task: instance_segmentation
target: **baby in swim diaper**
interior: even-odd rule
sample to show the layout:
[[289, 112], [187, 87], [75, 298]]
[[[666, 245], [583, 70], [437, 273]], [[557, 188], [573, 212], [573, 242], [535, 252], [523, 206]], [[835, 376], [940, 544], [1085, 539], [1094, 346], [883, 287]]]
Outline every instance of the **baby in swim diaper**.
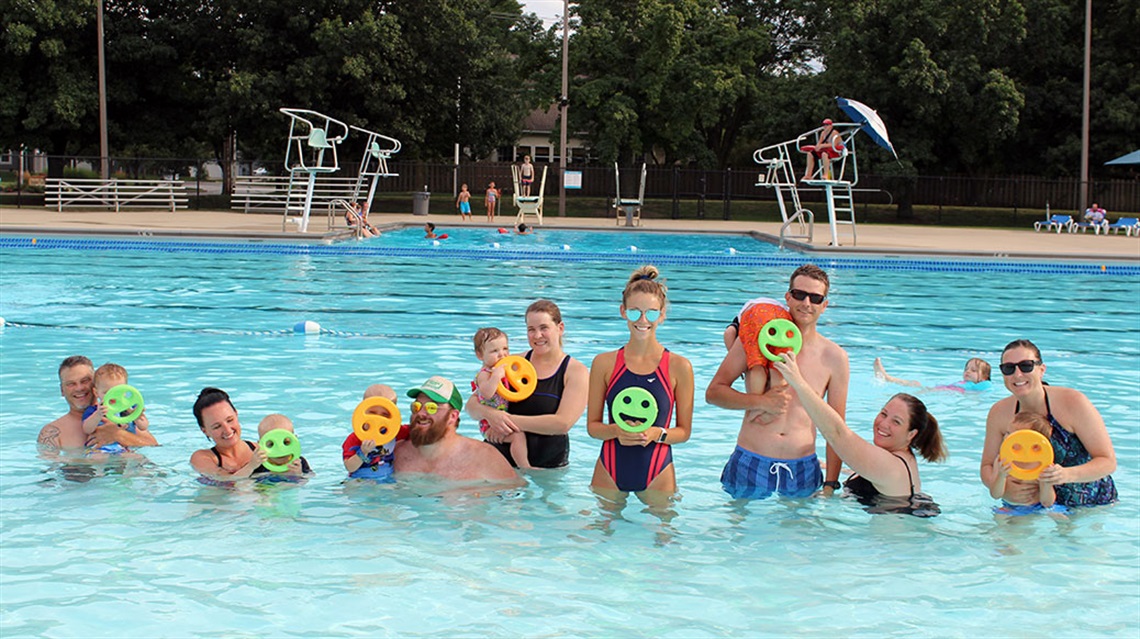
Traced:
[[[1054, 485], [1035, 480], [1014, 479], [1010, 474], [1012, 464], [1019, 460], [1002, 459], [1000, 452], [993, 462], [995, 474], [990, 491], [992, 498], [1004, 500], [1002, 506], [998, 511], [1008, 514], [1026, 514], [1040, 510], [1054, 510], [1056, 497]], [[1052, 426], [1047, 418], [1038, 414], [1024, 413], [1016, 413], [1002, 435], [1003, 441], [1016, 431], [1027, 429], [1040, 433], [1047, 439], [1051, 438]], [[1038, 499], [1019, 498], [1018, 495], [1027, 495], [1026, 491], [1017, 489], [1027, 484], [1035, 484], [1039, 487], [1035, 495]], [[1052, 458], [1049, 454], [1046, 465], [1044, 459], [1039, 461], [1046, 467], [1052, 464]], [[1063, 511], [1064, 506], [1056, 506]]]
[[[92, 435], [100, 425], [107, 423], [114, 423], [106, 419], [107, 407], [104, 403], [104, 396], [113, 387], [128, 384], [128, 374], [124, 367], [113, 363], [105, 363], [94, 372], [94, 390], [96, 403], [86, 409], [83, 414], [83, 430], [88, 435]], [[133, 421], [123, 424], [115, 424], [120, 428], [132, 433], [149, 430], [149, 421], [144, 411]], [[112, 443], [101, 447], [99, 451], [114, 454], [123, 453], [128, 449], [117, 443]]]
[[[786, 306], [780, 301], [770, 298], [757, 298], [747, 301], [738, 315], [739, 323], [739, 339], [746, 355], [748, 368], [745, 374], [746, 393], [763, 393], [777, 382], [783, 382], [782, 375], [771, 369], [772, 361], [763, 352], [759, 339], [763, 328], [772, 320], [781, 319], [792, 323], [792, 318]], [[776, 354], [789, 350], [785, 347], [768, 347], [769, 352]], [[782, 343], [781, 339], [774, 342]]]
[[[480, 403], [498, 410], [506, 411], [510, 403], [498, 393], [498, 388], [504, 377], [505, 373], [502, 367], [495, 365], [503, 358], [509, 355], [508, 337], [499, 329], [492, 327], [478, 329], [473, 338], [475, 352], [482, 362], [482, 367], [471, 384], [472, 390]], [[528, 452], [525, 432], [513, 432], [508, 439], [512, 459], [519, 469], [529, 469]], [[488, 428], [486, 420], [480, 422], [480, 432], [485, 434]]]
[[[266, 461], [279, 466], [288, 466], [288, 470], [276, 474], [294, 477], [305, 475], [312, 472], [306, 459], [302, 455], [290, 461], [291, 455], [286, 455], [275, 457], [267, 457]], [[290, 419], [282, 414], [270, 414], [261, 420], [258, 426], [258, 432], [259, 442], [269, 432], [275, 430], [284, 430], [295, 434], [294, 427]], [[263, 472], [272, 472], [263, 465], [254, 471], [253, 475], [260, 475], [264, 478]]]
[[[342, 459], [350, 478], [375, 480], [387, 483], [392, 481], [394, 450], [397, 442], [407, 438], [407, 427], [402, 425], [395, 439], [383, 445], [378, 445], [371, 439], [361, 440], [355, 432], [350, 432], [342, 444]], [[389, 386], [384, 384], [373, 384], [366, 389], [363, 395], [363, 400], [382, 396], [395, 404], [398, 399], [396, 392]], [[388, 411], [383, 406], [373, 406], [364, 411], [368, 414], [389, 417]]]

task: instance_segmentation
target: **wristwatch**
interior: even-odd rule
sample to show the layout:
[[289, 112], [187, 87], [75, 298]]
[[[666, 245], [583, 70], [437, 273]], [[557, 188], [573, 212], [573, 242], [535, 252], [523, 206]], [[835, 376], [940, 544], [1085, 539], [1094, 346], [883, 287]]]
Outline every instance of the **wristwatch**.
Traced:
[[831, 481], [824, 481], [822, 486], [826, 488], [828, 487], [837, 490], [841, 488], [841, 483], [835, 479]]
[[666, 443], [667, 433], [669, 432], [663, 427], [659, 436], [656, 441], [658, 443]]

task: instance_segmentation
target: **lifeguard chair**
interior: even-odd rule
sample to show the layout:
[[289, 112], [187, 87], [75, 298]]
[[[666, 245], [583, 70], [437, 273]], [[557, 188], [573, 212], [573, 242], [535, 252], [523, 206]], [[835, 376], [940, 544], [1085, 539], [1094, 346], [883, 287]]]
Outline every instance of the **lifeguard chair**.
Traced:
[[397, 173], [390, 171], [388, 162], [394, 154], [399, 152], [403, 146], [399, 140], [352, 125], [348, 128], [364, 135], [364, 150], [352, 195], [353, 202], [359, 201], [365, 182], [369, 182], [368, 193], [365, 202], [371, 204], [381, 178], [396, 177]]
[[280, 108], [279, 111], [290, 117], [290, 129], [284, 165], [290, 176], [285, 211], [282, 224], [284, 229], [290, 219], [290, 213], [301, 213], [300, 219], [294, 219], [302, 232], [307, 232], [317, 174], [330, 174], [339, 170], [337, 147], [348, 135], [349, 129], [346, 124], [323, 114], [308, 109]]
[[538, 195], [523, 196], [519, 195], [521, 182], [521, 170], [519, 166], [512, 164], [513, 194], [513, 202], [518, 211], [515, 222], [515, 227], [525, 222], [525, 217], [528, 213], [535, 216], [539, 225], [543, 224], [543, 207], [546, 177], [548, 167], [544, 164]]
[[640, 174], [640, 181], [636, 199], [622, 197], [622, 185], [621, 174], [618, 164], [614, 162], [616, 193], [614, 204], [616, 223], [621, 226], [622, 216], [618, 212], [624, 213], [625, 226], [640, 226], [646, 179], [646, 165], [643, 161]]

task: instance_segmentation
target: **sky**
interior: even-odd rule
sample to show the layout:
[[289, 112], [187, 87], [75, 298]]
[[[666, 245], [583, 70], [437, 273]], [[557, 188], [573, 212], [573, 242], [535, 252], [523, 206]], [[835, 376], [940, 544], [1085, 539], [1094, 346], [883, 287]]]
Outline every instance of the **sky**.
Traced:
[[547, 27], [559, 21], [563, 12], [563, 0], [520, 0], [524, 13], [533, 13], [543, 20]]

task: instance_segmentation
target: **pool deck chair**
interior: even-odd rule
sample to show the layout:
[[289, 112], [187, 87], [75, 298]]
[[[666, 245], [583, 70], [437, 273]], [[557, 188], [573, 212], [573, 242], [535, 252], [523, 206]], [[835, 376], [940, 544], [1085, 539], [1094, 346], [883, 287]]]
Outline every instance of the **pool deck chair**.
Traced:
[[614, 202], [615, 215], [618, 226], [622, 221], [622, 215], [615, 213], [619, 211], [624, 213], [625, 226], [640, 226], [646, 179], [646, 164], [642, 163], [640, 175], [640, 184], [637, 199], [627, 198], [622, 198], [622, 185], [620, 169], [615, 161], [614, 166], [615, 173], [616, 195]]
[[1108, 233], [1108, 229], [1109, 223], [1107, 219], [1103, 220], [1099, 223], [1095, 222], [1082, 222], [1075, 219], [1069, 227], [1069, 232], [1071, 233], [1084, 232], [1089, 229], [1094, 230], [1094, 234], [1100, 234], [1101, 232]]
[[827, 208], [831, 246], [839, 246], [838, 226], [851, 226], [852, 242], [857, 243], [852, 189], [858, 183], [858, 168], [855, 141], [855, 136], [861, 125], [854, 123], [834, 123], [831, 127], [841, 135], [843, 148], [839, 156], [830, 161], [830, 175], [824, 175], [824, 162], [817, 162], [811, 175], [802, 180], [795, 163], [806, 161], [804, 147], [815, 142], [823, 126], [808, 131], [793, 139], [758, 149], [752, 157], [765, 171], [758, 176], [757, 186], [774, 190], [783, 222], [780, 234], [780, 247], [789, 239], [805, 239], [809, 242], [813, 241], [814, 225], [814, 213], [802, 205], [801, 192], [822, 191]]
[[[281, 112], [290, 118], [290, 129], [284, 165], [290, 176], [282, 230], [291, 221], [296, 221], [301, 232], [307, 232], [317, 174], [330, 174], [339, 170], [337, 147], [348, 135], [349, 129], [346, 124], [323, 114], [308, 109], [280, 108]], [[301, 213], [299, 219], [290, 217], [290, 213]]]
[[370, 206], [381, 178], [397, 177], [399, 175], [391, 171], [388, 166], [388, 162], [394, 154], [398, 153], [402, 147], [401, 142], [396, 139], [352, 125], [350, 129], [363, 135], [364, 140], [362, 157], [355, 184], [351, 197], [351, 202], [357, 202], [361, 199], [361, 195], [365, 181], [369, 182], [367, 197], [363, 200]]
[[1055, 230], [1058, 234], [1065, 230], [1069, 230], [1074, 221], [1070, 215], [1055, 215], [1050, 216], [1048, 220], [1035, 222], [1034, 227], [1035, 231], [1040, 231], [1044, 228], [1047, 232]]
[[1112, 224], [1105, 226], [1105, 234], [1107, 235], [1110, 230], [1115, 234], [1122, 230], [1129, 236], [1135, 235], [1140, 237], [1140, 218], [1126, 217], [1122, 217]]
[[535, 216], [538, 224], [543, 225], [543, 209], [545, 186], [548, 166], [544, 165], [538, 195], [520, 196], [521, 176], [520, 166], [512, 164], [513, 194], [513, 202], [518, 211], [515, 221], [515, 226], [524, 223], [527, 213]]

